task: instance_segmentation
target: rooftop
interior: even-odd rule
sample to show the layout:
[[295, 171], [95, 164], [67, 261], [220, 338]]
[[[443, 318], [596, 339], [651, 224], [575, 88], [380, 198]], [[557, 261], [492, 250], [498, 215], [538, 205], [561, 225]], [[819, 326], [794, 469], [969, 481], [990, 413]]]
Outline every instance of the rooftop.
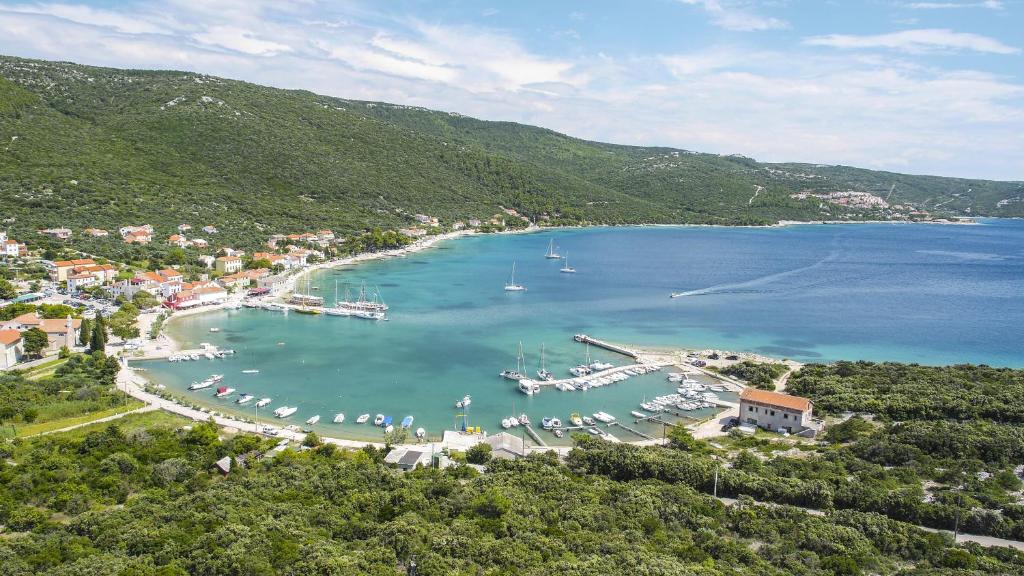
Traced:
[[748, 387], [743, 390], [740, 396], [741, 400], [745, 400], [757, 402], [770, 405], [778, 406], [794, 410], [805, 411], [812, 407], [812, 403], [809, 399], [776, 392], [756, 389]]

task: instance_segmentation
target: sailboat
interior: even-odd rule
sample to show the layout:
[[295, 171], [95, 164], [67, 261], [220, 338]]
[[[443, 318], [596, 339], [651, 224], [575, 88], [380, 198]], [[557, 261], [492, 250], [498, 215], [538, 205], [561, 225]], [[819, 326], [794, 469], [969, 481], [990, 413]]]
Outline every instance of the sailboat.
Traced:
[[537, 371], [537, 375], [541, 380], [548, 381], [554, 380], [554, 376], [551, 372], [546, 370], [545, 361], [545, 353], [544, 346], [542, 343], [541, 354], [541, 368]]
[[547, 252], [544, 258], [551, 259], [560, 259], [561, 257], [556, 251], [553, 242], [553, 238], [549, 242], [549, 247]]
[[568, 265], [567, 258], [567, 254], [563, 259], [563, 266], [560, 270], [561, 273], [576, 273], [576, 269]]
[[516, 266], [515, 261], [513, 264], [511, 277], [509, 282], [504, 286], [504, 290], [509, 292], [516, 291], [526, 291], [526, 287], [515, 283], [515, 270]]
[[[309, 306], [309, 303], [319, 297], [314, 297], [310, 295], [309, 275], [307, 273], [306, 284], [306, 292], [302, 298], [302, 305], [294, 311], [302, 314], [317, 315], [321, 313], [320, 309]], [[318, 300], [322, 302], [322, 298]]]
[[257, 374], [261, 371], [258, 371], [260, 370], [255, 368], [254, 354], [255, 353], [251, 354], [253, 368], [246, 369], [242, 370], [243, 375], [244, 374]]
[[338, 297], [338, 282], [336, 279], [335, 286], [335, 292], [334, 305], [331, 307], [325, 307], [324, 311], [325, 314], [333, 316], [349, 316], [352, 312], [343, 306], [342, 307]]
[[500, 372], [499, 375], [504, 378], [515, 381], [517, 381], [527, 378], [523, 371], [524, 358], [522, 350], [522, 344], [520, 341], [517, 359], [517, 366], [515, 370], [506, 369]]

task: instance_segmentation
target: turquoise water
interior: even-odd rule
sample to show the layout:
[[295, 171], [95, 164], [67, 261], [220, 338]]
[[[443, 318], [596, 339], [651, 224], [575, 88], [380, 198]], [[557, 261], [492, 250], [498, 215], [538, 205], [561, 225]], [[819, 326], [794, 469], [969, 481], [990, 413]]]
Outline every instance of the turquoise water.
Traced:
[[[389, 322], [247, 310], [216, 312], [175, 321], [168, 329], [189, 348], [203, 341], [238, 350], [234, 359], [183, 363], [146, 362], [150, 376], [177, 391], [211, 373], [225, 373], [225, 383], [241, 391], [274, 398], [271, 408], [287, 404], [301, 408], [288, 422], [299, 424], [314, 413], [322, 416], [318, 431], [346, 437], [379, 438], [380, 431], [353, 423], [358, 414], [413, 415], [432, 437], [456, 426], [455, 401], [471, 393], [470, 423], [495, 432], [501, 417], [526, 411], [536, 424], [542, 416], [604, 410], [632, 424], [629, 412], [643, 399], [674, 390], [661, 374], [645, 376], [586, 392], [567, 393], [547, 388], [533, 399], [522, 395], [496, 373], [515, 364], [517, 345], [522, 341], [530, 374], [538, 368], [540, 344], [546, 344], [548, 368], [560, 376], [585, 359], [585, 348], [571, 339], [579, 331], [606, 340], [652, 346], [683, 346], [751, 351], [802, 360], [867, 359], [942, 364], [968, 362], [1024, 367], [1019, 341], [1024, 315], [1024, 221], [988, 220], [977, 226], [900, 225], [800, 226], [781, 228], [599, 228], [463, 238], [415, 255], [318, 273], [312, 281], [330, 303], [336, 283], [377, 286], [391, 307]], [[552, 237], [578, 274], [559, 274], [560, 262], [542, 257]], [[516, 280], [529, 289], [521, 294], [502, 291], [513, 262], [517, 262]], [[214, 399], [205, 391], [181, 393], [228, 411], [235, 405]], [[591, 348], [591, 356], [622, 365], [626, 358]], [[346, 413], [345, 425], [329, 423], [338, 410]], [[258, 375], [240, 374], [249, 367], [261, 369]], [[670, 300], [670, 292], [687, 292], [686, 296]], [[649, 426], [645, 432], [660, 435], [660, 428]]]

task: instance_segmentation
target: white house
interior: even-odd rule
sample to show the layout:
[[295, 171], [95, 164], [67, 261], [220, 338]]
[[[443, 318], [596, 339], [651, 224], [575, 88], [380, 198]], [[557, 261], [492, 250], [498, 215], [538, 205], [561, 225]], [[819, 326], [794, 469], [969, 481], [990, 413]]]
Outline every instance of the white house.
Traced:
[[0, 330], [0, 369], [9, 369], [20, 361], [24, 352], [23, 347], [23, 339], [19, 331], [12, 329]]
[[418, 466], [430, 467], [431, 461], [431, 452], [401, 448], [396, 448], [385, 457], [384, 462], [395, 466], [401, 470], [406, 471], [414, 470]]
[[69, 291], [75, 292], [100, 284], [96, 276], [87, 272], [83, 272], [80, 273], [67, 276], [67, 286]]

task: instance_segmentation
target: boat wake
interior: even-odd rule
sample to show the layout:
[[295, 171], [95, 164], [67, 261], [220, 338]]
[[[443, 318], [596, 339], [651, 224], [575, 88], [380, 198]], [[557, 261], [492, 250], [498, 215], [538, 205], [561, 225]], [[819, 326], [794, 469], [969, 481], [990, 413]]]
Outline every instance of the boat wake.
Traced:
[[741, 282], [725, 283], [695, 290], [671, 293], [672, 298], [726, 294], [753, 293], [762, 293], [767, 291], [758, 288], [782, 279], [797, 275], [817, 269], [835, 260], [839, 254], [838, 249], [833, 249], [827, 256], [809, 265], [765, 275], [757, 278]]

